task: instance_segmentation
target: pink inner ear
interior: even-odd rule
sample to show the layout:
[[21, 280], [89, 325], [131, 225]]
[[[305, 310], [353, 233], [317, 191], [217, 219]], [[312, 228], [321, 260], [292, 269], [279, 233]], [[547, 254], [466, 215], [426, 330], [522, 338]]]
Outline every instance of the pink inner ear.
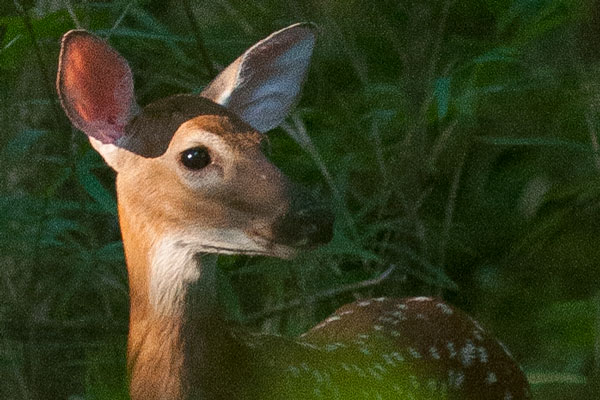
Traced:
[[124, 59], [101, 39], [82, 31], [75, 31], [66, 35], [63, 44], [63, 50], [59, 76], [59, 89], [65, 109], [74, 124], [86, 133], [106, 143], [112, 143], [124, 133], [123, 128], [127, 123], [133, 102], [133, 82], [129, 67]]

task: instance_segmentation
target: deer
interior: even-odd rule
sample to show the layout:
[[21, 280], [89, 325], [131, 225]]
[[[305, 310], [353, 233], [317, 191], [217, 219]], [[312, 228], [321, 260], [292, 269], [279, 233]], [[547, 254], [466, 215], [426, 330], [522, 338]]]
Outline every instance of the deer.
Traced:
[[252, 331], [225, 318], [217, 298], [217, 254], [240, 254], [290, 259], [299, 252], [328, 243], [332, 239], [334, 218], [328, 207], [293, 184], [260, 150], [267, 132], [282, 123], [299, 98], [316, 40], [315, 25], [300, 22], [275, 32], [252, 46], [222, 71], [198, 94], [177, 94], [141, 107], [136, 103], [131, 69], [126, 60], [104, 40], [85, 30], [71, 30], [62, 37], [56, 88], [63, 108], [73, 126], [86, 134], [93, 147], [116, 173], [118, 213], [129, 283], [130, 305], [127, 363], [132, 400], [201, 399], [466, 399], [507, 400], [528, 399], [531, 393], [524, 373], [503, 344], [467, 314], [435, 297], [359, 299], [342, 307], [301, 336], [293, 338]]

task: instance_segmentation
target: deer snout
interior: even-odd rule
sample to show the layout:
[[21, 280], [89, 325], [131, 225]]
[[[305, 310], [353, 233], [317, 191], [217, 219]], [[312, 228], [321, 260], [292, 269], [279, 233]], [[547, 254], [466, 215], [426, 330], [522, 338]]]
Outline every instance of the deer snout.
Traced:
[[287, 213], [278, 219], [275, 224], [273, 230], [278, 243], [297, 248], [307, 248], [314, 247], [328, 243], [332, 239], [333, 235], [334, 216], [331, 209], [303, 190], [295, 187], [291, 190], [293, 193], [291, 206]]

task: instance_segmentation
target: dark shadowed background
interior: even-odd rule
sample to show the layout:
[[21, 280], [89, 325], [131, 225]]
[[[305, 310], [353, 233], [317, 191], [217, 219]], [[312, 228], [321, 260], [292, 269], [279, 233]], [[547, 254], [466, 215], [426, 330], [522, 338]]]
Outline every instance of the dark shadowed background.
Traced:
[[296, 336], [342, 304], [362, 296], [436, 294], [474, 315], [510, 348], [527, 373], [537, 399], [600, 399], [600, 0], [307, 0], [121, 1], [17, 0], [1, 2], [0, 12], [0, 399], [127, 399], [125, 351], [128, 311], [127, 282], [115, 206], [114, 175], [87, 143], [84, 135], [72, 129], [58, 103], [53, 84], [61, 35], [69, 29], [82, 26], [107, 39], [131, 63], [138, 102], [143, 105], [172, 93], [199, 92], [216, 73], [259, 39], [296, 21], [314, 21], [319, 27], [319, 37], [303, 98], [286, 125], [271, 132], [269, 157], [291, 177], [330, 202], [336, 211], [335, 238], [330, 245], [290, 262], [265, 258], [221, 257], [220, 294], [231, 317], [260, 330]]

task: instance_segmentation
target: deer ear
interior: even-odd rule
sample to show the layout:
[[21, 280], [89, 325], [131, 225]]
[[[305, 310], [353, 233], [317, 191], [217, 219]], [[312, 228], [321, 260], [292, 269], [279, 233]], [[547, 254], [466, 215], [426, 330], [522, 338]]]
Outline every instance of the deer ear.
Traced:
[[73, 30], [66, 33], [62, 40], [57, 78], [57, 90], [63, 107], [72, 124], [90, 137], [95, 139], [104, 144], [114, 144], [125, 135], [125, 126], [137, 107], [134, 98], [132, 73], [125, 59], [120, 55], [103, 40], [83, 30]]
[[256, 43], [218, 75], [203, 91], [201, 95], [228, 108], [260, 132], [265, 132], [279, 125], [285, 118], [298, 99], [309, 65], [315, 40], [314, 25], [307, 23], [300, 23], [285, 28]]

